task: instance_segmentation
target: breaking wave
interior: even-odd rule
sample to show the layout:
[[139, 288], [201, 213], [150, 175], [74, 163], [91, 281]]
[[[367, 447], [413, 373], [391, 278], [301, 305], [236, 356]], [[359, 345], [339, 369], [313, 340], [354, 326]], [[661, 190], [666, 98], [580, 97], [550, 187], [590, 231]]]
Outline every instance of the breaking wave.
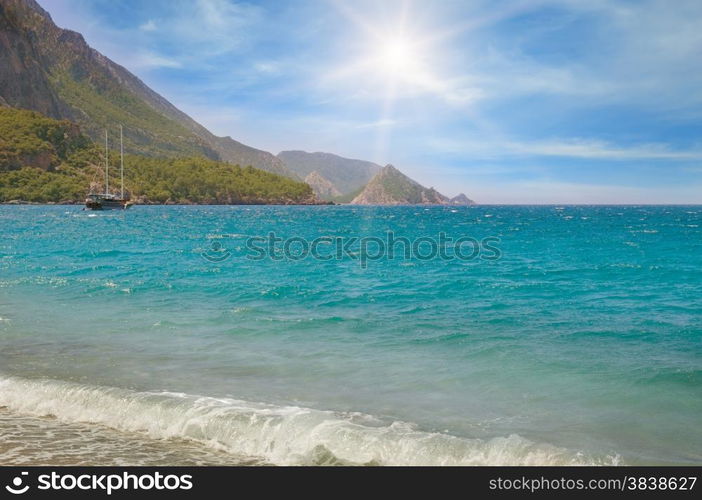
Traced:
[[269, 464], [286, 465], [566, 465], [591, 464], [598, 462], [582, 455], [549, 445], [536, 443], [516, 435], [485, 440], [462, 438], [446, 434], [420, 431], [412, 424], [401, 422], [388, 423], [360, 413], [344, 413], [291, 406], [276, 406], [224, 398], [203, 397], [179, 393], [155, 392], [140, 392], [117, 388], [95, 386], [51, 380], [0, 376], [0, 405], [14, 412], [35, 416], [52, 416], [63, 422], [98, 424], [122, 431], [138, 433], [153, 439], [179, 438], [240, 456], [255, 457]]

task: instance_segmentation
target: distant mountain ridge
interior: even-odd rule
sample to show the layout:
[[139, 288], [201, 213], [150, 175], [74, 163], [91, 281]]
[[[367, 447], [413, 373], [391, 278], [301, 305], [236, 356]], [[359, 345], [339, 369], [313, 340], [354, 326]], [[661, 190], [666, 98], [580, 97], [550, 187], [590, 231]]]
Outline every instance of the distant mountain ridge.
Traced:
[[57, 27], [47, 12], [34, 0], [1, 0], [0, 10], [0, 102], [10, 106], [34, 110], [55, 119], [67, 119], [79, 124], [82, 131], [94, 140], [101, 140], [104, 128], [123, 124], [125, 129], [125, 148], [126, 152], [156, 156], [178, 157], [198, 155], [243, 166], [249, 165], [295, 179], [302, 179], [286, 168], [281, 160], [270, 153], [247, 146], [228, 137], [217, 137], [150, 88], [130, 72], [90, 47], [79, 33]]
[[449, 204], [449, 199], [432, 188], [426, 188], [408, 177], [391, 165], [386, 165], [366, 186], [362, 192], [352, 200], [350, 204], [373, 205], [400, 205], [423, 204]]
[[454, 197], [449, 200], [449, 204], [454, 205], [460, 205], [465, 206], [474, 205], [477, 203], [471, 199], [468, 198], [464, 193], [460, 193], [460, 194]]
[[426, 188], [404, 174], [392, 165], [386, 165], [365, 187], [350, 203], [364, 205], [475, 205], [474, 201], [469, 199], [462, 193], [450, 199], [437, 191], [432, 187]]
[[462, 193], [452, 198], [448, 198], [432, 188], [426, 188], [410, 178], [391, 165], [383, 167], [371, 162], [345, 158], [330, 153], [295, 151], [283, 151], [277, 155], [285, 163], [286, 167], [299, 175], [311, 186], [317, 196], [322, 199], [342, 203], [382, 205], [427, 204], [452, 205], [474, 205], [475, 202]]
[[[345, 158], [334, 154], [321, 152], [310, 153], [303, 151], [283, 151], [277, 155], [287, 168], [303, 179], [316, 171], [314, 178], [319, 182], [319, 177], [327, 181], [338, 192], [336, 196], [349, 194], [363, 187], [382, 169], [380, 165], [367, 161]], [[317, 195], [325, 197], [319, 191]]]

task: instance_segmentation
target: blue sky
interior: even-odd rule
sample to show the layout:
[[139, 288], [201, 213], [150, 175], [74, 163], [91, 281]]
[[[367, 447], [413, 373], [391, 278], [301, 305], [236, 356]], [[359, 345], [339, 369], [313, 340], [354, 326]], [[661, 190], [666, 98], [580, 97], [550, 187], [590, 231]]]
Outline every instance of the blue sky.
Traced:
[[450, 196], [462, 192], [482, 203], [702, 203], [702, 2], [697, 0], [655, 1], [603, 0], [463, 1], [303, 0], [242, 2], [233, 0], [38, 0], [59, 26], [81, 32], [93, 47], [136, 74], [150, 86], [212, 131], [274, 153], [289, 149], [324, 151], [396, 166], [415, 179]]

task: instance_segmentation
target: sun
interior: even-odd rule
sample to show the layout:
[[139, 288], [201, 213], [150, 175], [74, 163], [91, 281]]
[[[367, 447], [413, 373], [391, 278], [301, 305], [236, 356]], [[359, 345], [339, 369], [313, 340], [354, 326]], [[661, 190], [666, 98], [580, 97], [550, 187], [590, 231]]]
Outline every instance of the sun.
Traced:
[[401, 37], [394, 37], [382, 41], [379, 45], [379, 52], [378, 63], [384, 71], [394, 72], [411, 70], [416, 63], [416, 56], [413, 52], [412, 45], [405, 39]]

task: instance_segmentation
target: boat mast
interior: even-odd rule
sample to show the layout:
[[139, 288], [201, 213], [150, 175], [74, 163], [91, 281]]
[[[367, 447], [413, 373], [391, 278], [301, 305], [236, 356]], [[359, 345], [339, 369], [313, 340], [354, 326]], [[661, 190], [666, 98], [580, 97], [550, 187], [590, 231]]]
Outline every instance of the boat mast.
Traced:
[[123, 129], [121, 124], [120, 127], [120, 142], [121, 164], [121, 199], [124, 200], [124, 172], [123, 149]]
[[108, 155], [109, 157], [108, 146], [108, 133], [106, 128], [105, 131], [105, 186], [105, 195], [107, 196], [109, 193], [109, 160]]

